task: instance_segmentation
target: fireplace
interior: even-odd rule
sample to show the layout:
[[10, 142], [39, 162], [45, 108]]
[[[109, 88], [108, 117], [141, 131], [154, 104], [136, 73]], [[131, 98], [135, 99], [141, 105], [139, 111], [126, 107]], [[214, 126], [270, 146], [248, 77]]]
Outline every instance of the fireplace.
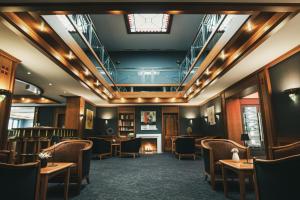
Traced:
[[[156, 145], [148, 146], [147, 147], [147, 151], [152, 151], [151, 148], [153, 149], [155, 146], [156, 152], [157, 153], [162, 153], [162, 144], [161, 135], [160, 133], [148, 134], [138, 134], [140, 133], [136, 134], [137, 139], [138, 138], [142, 138], [142, 146], [143, 144], [143, 140], [147, 141], [148, 140], [152, 141], [148, 143], [153, 144], [156, 142]], [[141, 148], [141, 152], [142, 150], [144, 148]], [[144, 149], [145, 151], [145, 148]]]
[[157, 153], [157, 139], [155, 138], [142, 138], [141, 147], [140, 152], [143, 154], [152, 154]]

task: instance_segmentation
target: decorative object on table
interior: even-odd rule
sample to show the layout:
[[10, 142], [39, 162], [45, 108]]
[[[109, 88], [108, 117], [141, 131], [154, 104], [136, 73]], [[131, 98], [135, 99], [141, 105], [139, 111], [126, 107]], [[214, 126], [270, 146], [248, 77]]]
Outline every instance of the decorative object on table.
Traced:
[[215, 107], [213, 106], [209, 107], [207, 109], [207, 116], [209, 125], [214, 125], [216, 124], [215, 113]]
[[188, 133], [186, 134], [190, 136], [191, 134], [192, 136], [192, 128], [190, 127], [188, 127], [186, 131]]
[[233, 161], [238, 162], [240, 161], [239, 154], [238, 155], [239, 151], [238, 148], [234, 148], [230, 151], [233, 153], [232, 158]]
[[241, 141], [245, 142], [244, 143], [244, 146], [248, 147], [247, 146], [246, 140], [247, 141], [251, 140], [250, 139], [248, 134], [244, 133], [242, 133], [241, 136]]
[[92, 110], [86, 109], [86, 118], [85, 125], [85, 129], [93, 129], [93, 118], [94, 112]]
[[55, 135], [54, 134], [51, 138], [51, 142], [54, 146], [53, 150], [52, 163], [48, 166], [53, 167], [57, 166], [54, 164], [55, 156], [55, 150], [56, 144], [60, 142], [60, 137]]
[[156, 111], [141, 111], [141, 130], [157, 130], [156, 121]]
[[39, 152], [39, 156], [38, 154], [41, 164], [41, 168], [47, 167], [48, 161], [48, 160], [51, 156], [51, 154], [47, 152], [41, 152], [40, 154]]
[[134, 133], [129, 133], [127, 137], [130, 138], [134, 138]]

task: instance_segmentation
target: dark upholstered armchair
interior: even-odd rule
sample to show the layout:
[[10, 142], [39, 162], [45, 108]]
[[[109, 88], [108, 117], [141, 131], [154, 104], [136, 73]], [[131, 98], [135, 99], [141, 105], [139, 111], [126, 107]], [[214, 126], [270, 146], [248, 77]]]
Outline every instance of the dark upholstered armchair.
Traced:
[[124, 155], [132, 155], [134, 158], [139, 155], [139, 151], [141, 146], [141, 138], [137, 138], [133, 139], [124, 141], [121, 141], [120, 148], [120, 156], [122, 157]]
[[100, 159], [100, 160], [105, 156], [112, 156], [112, 152], [111, 141], [106, 140], [102, 138], [100, 138], [93, 137], [89, 138], [93, 143], [92, 153], [93, 155], [97, 155]]
[[30, 163], [18, 165], [6, 164], [0, 164], [0, 191], [1, 199], [22, 200], [20, 199], [33, 200], [38, 200], [39, 189], [40, 181], [39, 183], [40, 175], [40, 165], [39, 161], [34, 163]]
[[182, 156], [191, 156], [195, 161], [196, 155], [195, 150], [195, 138], [191, 137], [178, 137], [175, 141], [175, 154], [178, 156], [179, 160], [180, 160]]
[[300, 154], [300, 141], [294, 143], [282, 146], [272, 147], [271, 150], [272, 159], [278, 159], [294, 155], [296, 155]]
[[254, 160], [254, 167], [255, 171], [254, 173], [256, 192], [256, 199], [263, 200], [272, 200], [295, 199], [299, 199], [299, 191], [300, 169], [300, 155], [295, 155], [297, 156], [292, 156], [280, 159], [274, 160]]
[[224, 139], [206, 139], [201, 142], [203, 153], [204, 164], [205, 174], [205, 178], [210, 177], [211, 185], [212, 189], [215, 190], [215, 182], [217, 178], [221, 178], [222, 177], [221, 166], [219, 162], [219, 160], [226, 159], [232, 159], [232, 154], [231, 152], [232, 148], [237, 148], [239, 151], [239, 157], [242, 159], [246, 159], [250, 157], [249, 150], [249, 148], [243, 146], [233, 141]]
[[[54, 163], [55, 162], [71, 162], [75, 163], [75, 168], [74, 166], [71, 170], [70, 178], [70, 182], [77, 183], [78, 185], [78, 189], [79, 193], [80, 191], [81, 184], [83, 179], [86, 179], [87, 183], [89, 183], [90, 159], [91, 160], [93, 142], [89, 140], [66, 140], [50, 147], [46, 149], [44, 149], [44, 152], [50, 152], [53, 156], [54, 148], [55, 147]], [[50, 182], [62, 182], [64, 181], [63, 177], [61, 177], [57, 176], [50, 180]]]
[[4, 163], [11, 164], [13, 160], [13, 151], [5, 150], [0, 150], [0, 163]]

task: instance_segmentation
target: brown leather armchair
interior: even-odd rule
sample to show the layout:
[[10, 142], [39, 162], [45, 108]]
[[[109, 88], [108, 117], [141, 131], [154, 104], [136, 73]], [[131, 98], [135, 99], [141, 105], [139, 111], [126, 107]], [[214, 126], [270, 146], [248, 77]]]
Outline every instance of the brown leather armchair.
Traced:
[[205, 174], [205, 176], [206, 180], [209, 176], [210, 177], [211, 185], [212, 189], [215, 190], [215, 183], [217, 178], [222, 178], [221, 165], [219, 161], [219, 160], [226, 159], [232, 159], [232, 154], [231, 152], [232, 148], [237, 148], [239, 151], [239, 157], [242, 159], [246, 159], [250, 157], [249, 150], [249, 148], [243, 146], [233, 141], [225, 139], [207, 139], [201, 141], [203, 155]]
[[300, 141], [294, 143], [282, 146], [272, 147], [271, 146], [271, 151], [272, 159], [278, 159], [294, 155], [300, 154]]
[[13, 163], [13, 151], [5, 150], [0, 150], [0, 163], [6, 163], [10, 164]]
[[[44, 152], [49, 152], [54, 156], [53, 160], [55, 161], [53, 162], [71, 162], [75, 163], [75, 167], [72, 168], [70, 174], [70, 182], [77, 183], [78, 185], [78, 192], [80, 192], [80, 190], [81, 184], [83, 179], [86, 179], [87, 183], [89, 183], [90, 159], [91, 161], [93, 141], [87, 140], [66, 140], [50, 147], [46, 149], [44, 149]], [[62, 177], [57, 176], [50, 180], [50, 182], [62, 182], [64, 181], [63, 177]], [[54, 152], [54, 147], [55, 149], [55, 155]]]

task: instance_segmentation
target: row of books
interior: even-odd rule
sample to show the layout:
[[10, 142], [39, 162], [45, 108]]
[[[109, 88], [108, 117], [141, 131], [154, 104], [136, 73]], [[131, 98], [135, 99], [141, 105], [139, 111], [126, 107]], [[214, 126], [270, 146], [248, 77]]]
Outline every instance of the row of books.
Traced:
[[121, 120], [130, 120], [128, 119], [133, 120], [134, 119], [134, 115], [132, 114], [121, 114], [120, 117]]
[[121, 126], [134, 126], [134, 122], [132, 121], [125, 121], [119, 120], [119, 121], [118, 125]]

